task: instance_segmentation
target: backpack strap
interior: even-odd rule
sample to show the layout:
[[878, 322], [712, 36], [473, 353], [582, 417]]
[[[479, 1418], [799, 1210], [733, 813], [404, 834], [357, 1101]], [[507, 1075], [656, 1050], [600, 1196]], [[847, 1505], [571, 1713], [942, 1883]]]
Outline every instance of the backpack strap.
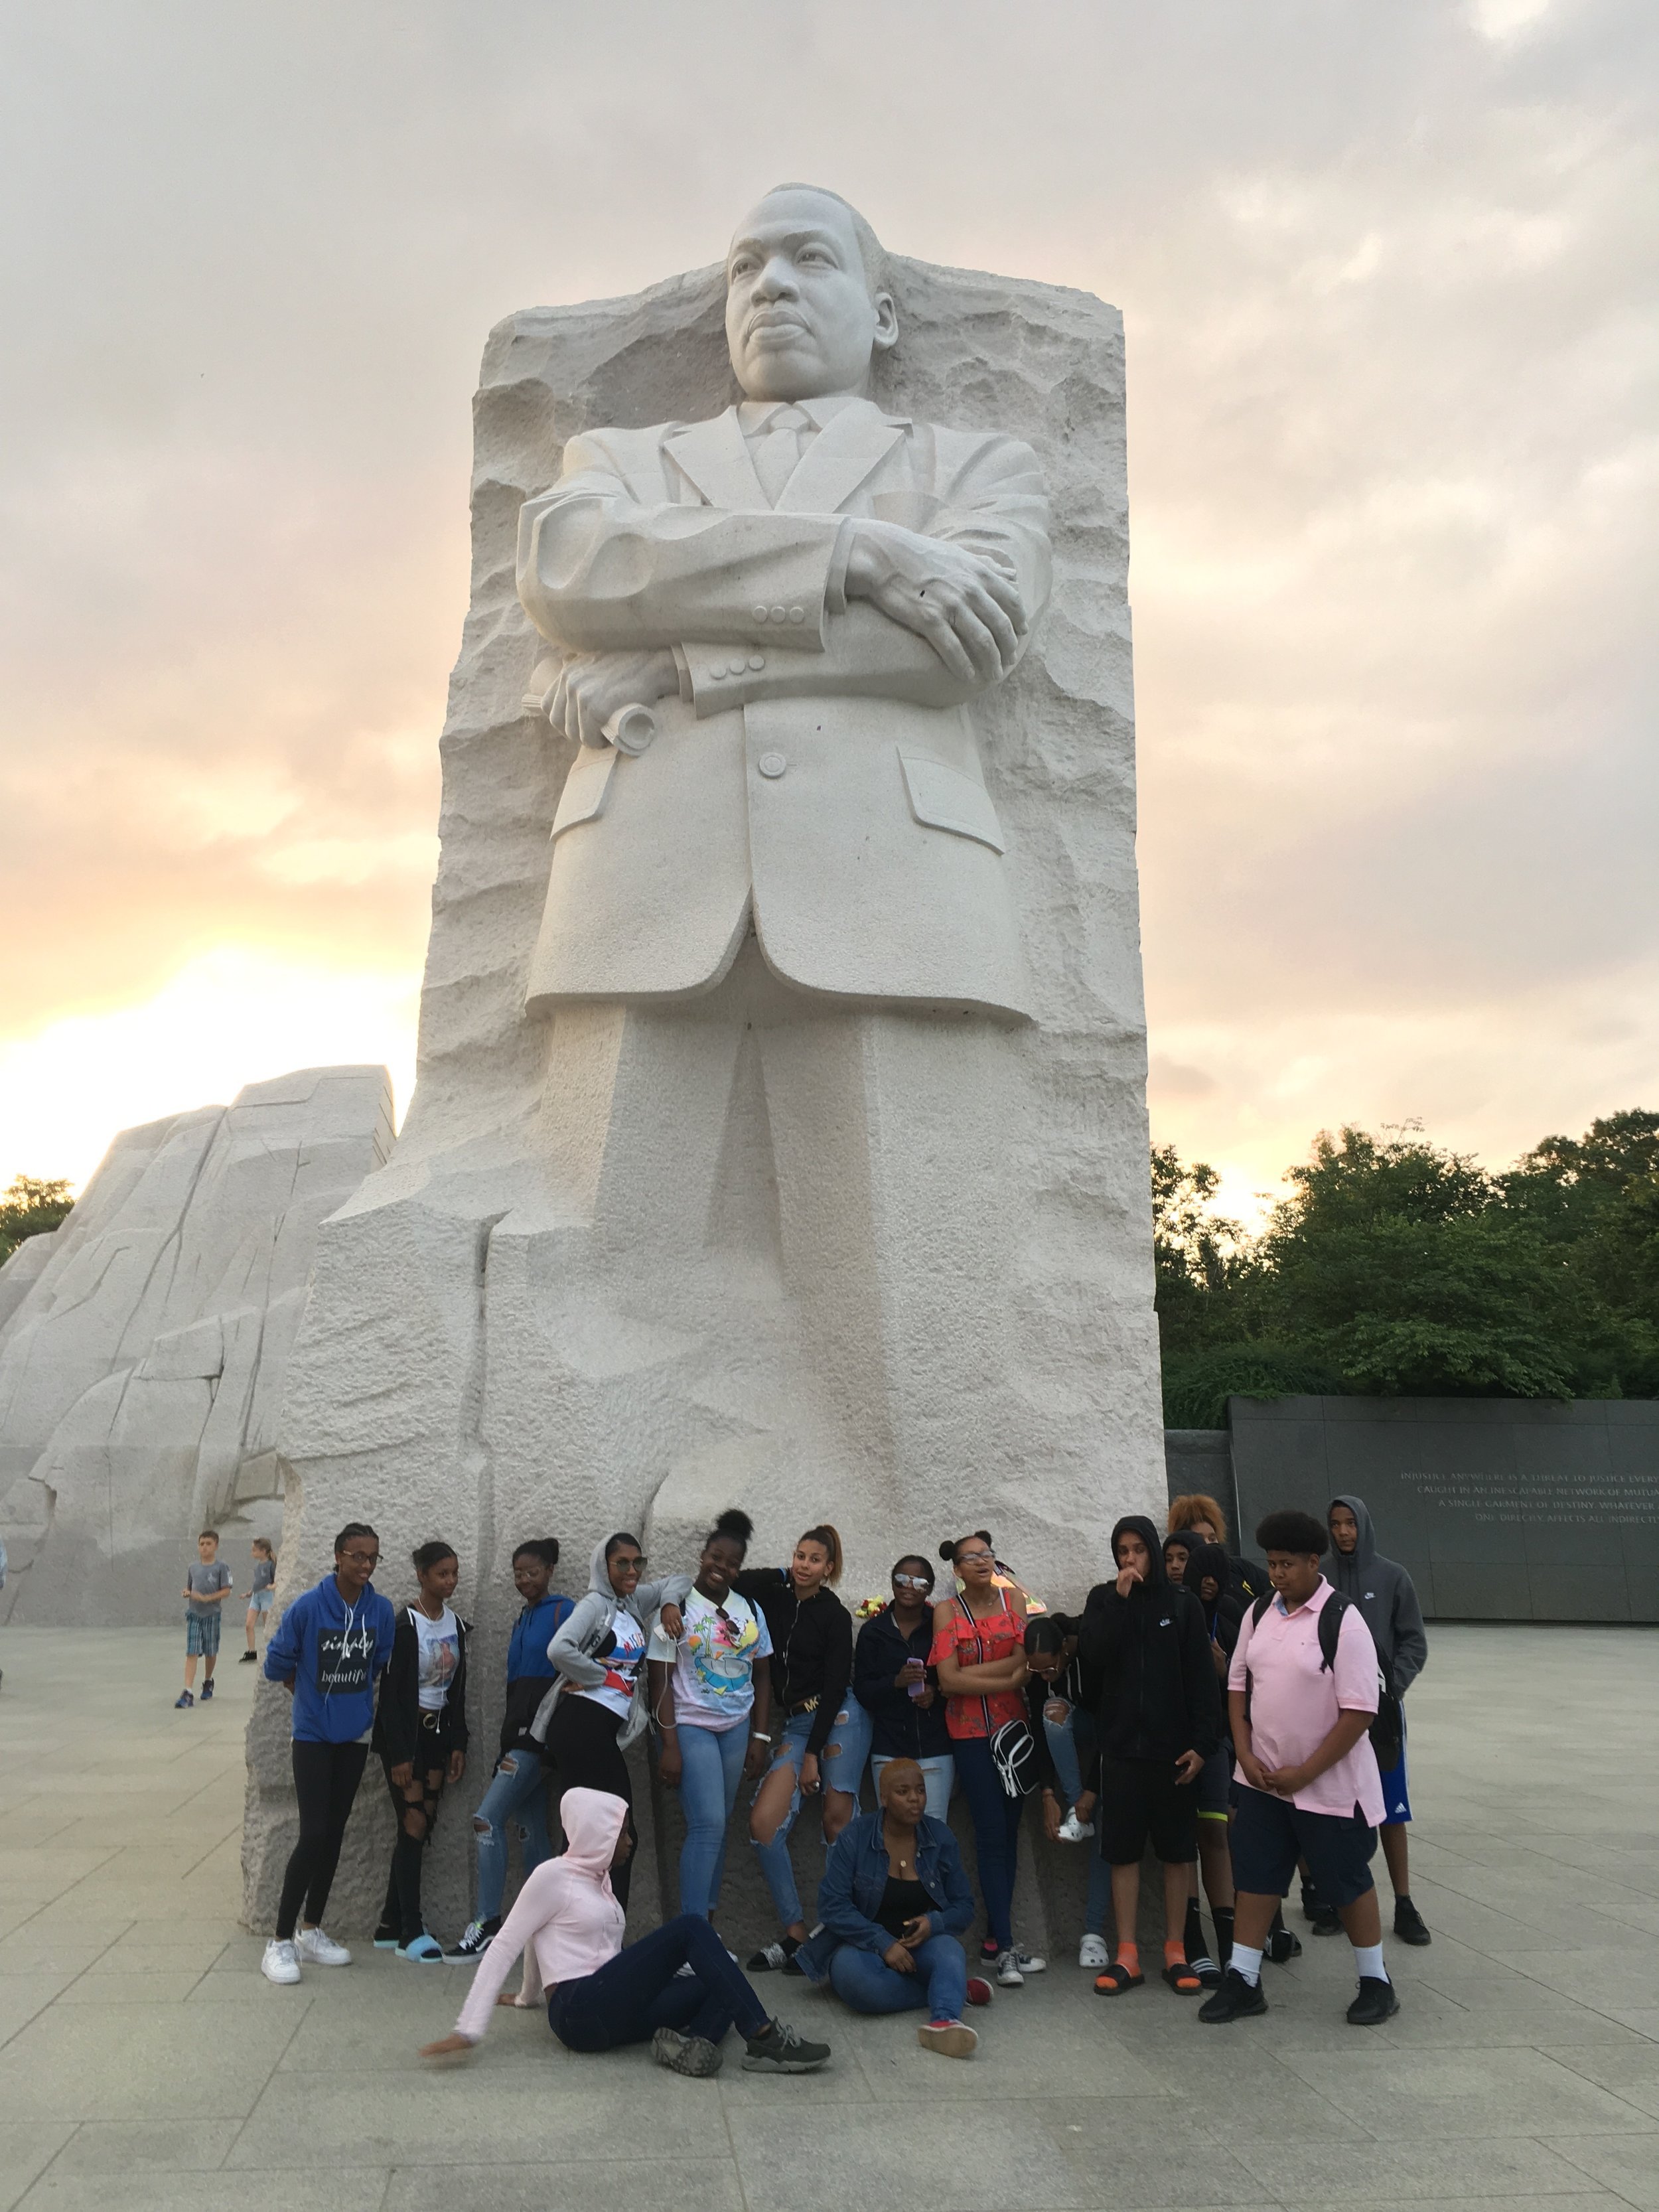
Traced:
[[1351, 1602], [1342, 1594], [1333, 1589], [1320, 1613], [1317, 1626], [1317, 1638], [1322, 1657], [1322, 1671], [1333, 1671], [1343, 1620]]
[[1252, 1607], [1252, 1626], [1259, 1626], [1273, 1600], [1273, 1592], [1270, 1589], [1267, 1593], [1255, 1599]]
[[[959, 1591], [957, 1595], [957, 1602], [975, 1635], [981, 1662], [984, 1660], [983, 1638], [979, 1631], [979, 1626], [963, 1595]], [[994, 1732], [988, 1699], [982, 1694], [980, 1700], [985, 1729], [985, 1739], [988, 1744]]]

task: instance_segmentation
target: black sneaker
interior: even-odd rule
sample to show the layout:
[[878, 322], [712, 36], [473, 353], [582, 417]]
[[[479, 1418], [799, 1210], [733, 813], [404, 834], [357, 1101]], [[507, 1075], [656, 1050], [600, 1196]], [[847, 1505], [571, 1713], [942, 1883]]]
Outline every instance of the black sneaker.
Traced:
[[830, 2045], [807, 2041], [790, 2025], [773, 2018], [760, 2034], [748, 2039], [742, 2064], [744, 2070], [785, 2074], [802, 2073], [820, 2068], [831, 2056]]
[[1398, 1939], [1410, 1946], [1420, 1948], [1431, 1943], [1431, 1936], [1419, 1911], [1408, 1896], [1396, 1897], [1393, 1931]]
[[750, 1973], [786, 1970], [799, 1947], [799, 1941], [786, 1935], [775, 1942], [763, 1947], [750, 1956], [746, 1964], [746, 1971]]
[[1322, 1904], [1315, 1904], [1309, 1911], [1308, 1917], [1311, 1931], [1314, 1935], [1322, 1936], [1340, 1933], [1341, 1924], [1340, 1916], [1335, 1907]]
[[1219, 1987], [1198, 2009], [1197, 2018], [1206, 2024], [1228, 2024], [1240, 2019], [1265, 2014], [1269, 2006], [1259, 1983], [1248, 1984], [1236, 1970], [1229, 1967]]
[[1346, 2017], [1350, 2024], [1364, 2026], [1379, 2025], [1397, 2014], [1401, 2008], [1397, 1996], [1391, 1983], [1385, 1978], [1361, 1977], [1358, 1994], [1348, 2008]]
[[210, 1701], [215, 1695], [215, 1687], [213, 1680], [210, 1678], [204, 1680], [201, 1694], [202, 1702]]
[[240, 1656], [239, 1663], [243, 1664], [258, 1663], [258, 1653], [253, 1651], [246, 1651]]
[[1264, 1951], [1265, 1959], [1276, 1965], [1282, 1965], [1303, 1954], [1303, 1948], [1300, 1939], [1291, 1931], [1283, 1928], [1271, 1930]]
[[462, 1936], [454, 1945], [446, 1949], [444, 1955], [446, 1962], [465, 1964], [473, 1962], [481, 1956], [501, 1925], [500, 1915], [485, 1920], [475, 1919], [469, 1923]]

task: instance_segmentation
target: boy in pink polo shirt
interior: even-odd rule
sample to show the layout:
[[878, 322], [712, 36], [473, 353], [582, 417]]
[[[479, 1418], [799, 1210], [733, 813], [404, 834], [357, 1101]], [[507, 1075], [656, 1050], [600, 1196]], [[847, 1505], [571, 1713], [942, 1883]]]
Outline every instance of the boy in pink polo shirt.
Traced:
[[1328, 1532], [1311, 1515], [1285, 1510], [1267, 1516], [1256, 1530], [1274, 1594], [1257, 1617], [1255, 1607], [1244, 1615], [1228, 1675], [1229, 1713], [1238, 1766], [1231, 1844], [1237, 1899], [1233, 1949], [1223, 1984], [1200, 2009], [1200, 2021], [1220, 2025], [1268, 2009], [1259, 1983], [1262, 1945], [1302, 1857], [1322, 1899], [1334, 1906], [1354, 1950], [1360, 1987], [1346, 2016], [1354, 2025], [1378, 2025], [1400, 2010], [1383, 1962], [1380, 1914], [1370, 1866], [1384, 1807], [1376, 1760], [1367, 1733], [1379, 1705], [1376, 1647], [1357, 1607], [1343, 1609], [1330, 1662], [1321, 1644], [1320, 1615], [1332, 1601], [1343, 1605], [1320, 1571]]

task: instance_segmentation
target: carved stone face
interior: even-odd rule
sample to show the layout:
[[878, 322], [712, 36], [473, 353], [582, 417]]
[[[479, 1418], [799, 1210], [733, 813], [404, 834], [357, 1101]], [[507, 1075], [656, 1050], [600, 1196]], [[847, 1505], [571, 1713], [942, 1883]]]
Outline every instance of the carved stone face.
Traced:
[[871, 295], [855, 229], [846, 209], [835, 200], [803, 189], [776, 193], [762, 201], [738, 228], [727, 256], [726, 333], [734, 374], [748, 398], [767, 400], [789, 400], [867, 392], [872, 353], [895, 343], [897, 321], [890, 294]]

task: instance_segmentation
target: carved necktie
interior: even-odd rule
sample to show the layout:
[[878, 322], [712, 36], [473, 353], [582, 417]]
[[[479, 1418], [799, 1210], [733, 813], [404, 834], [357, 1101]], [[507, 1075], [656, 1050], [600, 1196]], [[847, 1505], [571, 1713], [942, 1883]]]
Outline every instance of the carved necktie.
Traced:
[[810, 417], [800, 409], [787, 405], [778, 408], [768, 421], [763, 432], [750, 443], [750, 456], [769, 504], [775, 507], [792, 476], [801, 455], [801, 434], [812, 427]]

